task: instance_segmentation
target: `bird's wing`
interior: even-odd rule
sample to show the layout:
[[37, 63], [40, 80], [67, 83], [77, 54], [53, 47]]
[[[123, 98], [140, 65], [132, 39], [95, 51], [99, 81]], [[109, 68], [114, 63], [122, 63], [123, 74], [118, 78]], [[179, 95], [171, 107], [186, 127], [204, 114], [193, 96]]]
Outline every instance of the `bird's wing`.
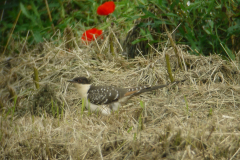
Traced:
[[[87, 97], [90, 101], [91, 103], [96, 104], [108, 104], [119, 101], [120, 99], [124, 100], [122, 99], [126, 100], [134, 96], [136, 96], [142, 93], [158, 89], [163, 88], [169, 85], [169, 84], [164, 84], [166, 85], [152, 86], [145, 86], [130, 88], [119, 88], [112, 86], [91, 86], [88, 92], [88, 97]], [[170, 84], [175, 84], [176, 84], [180, 82], [184, 82], [186, 80], [181, 80], [183, 81], [177, 81]]]
[[96, 104], [109, 104], [118, 101], [122, 96], [123, 98], [125, 91], [126, 93], [126, 89], [123, 89], [112, 86], [91, 86], [88, 92], [88, 97], [87, 97], [91, 103]]

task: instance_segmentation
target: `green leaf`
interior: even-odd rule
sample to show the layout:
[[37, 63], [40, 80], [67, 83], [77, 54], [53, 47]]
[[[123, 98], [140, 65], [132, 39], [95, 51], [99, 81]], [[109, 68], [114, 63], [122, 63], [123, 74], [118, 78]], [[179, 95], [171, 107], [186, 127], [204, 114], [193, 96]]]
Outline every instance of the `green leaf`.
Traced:
[[145, 106], [143, 101], [140, 101], [140, 105], [142, 109], [144, 109], [144, 105]]
[[228, 56], [231, 60], [235, 60], [235, 56], [232, 52], [228, 47], [226, 44], [222, 44], [221, 42], [221, 45], [224, 50]]
[[20, 3], [20, 7], [22, 11], [22, 12], [27, 18], [31, 18], [31, 17], [25, 7], [22, 3]]
[[132, 42], [133, 45], [139, 43], [139, 42], [149, 40], [146, 38], [139, 38], [141, 39], [137, 39]]
[[211, 29], [206, 27], [205, 25], [203, 28], [203, 29], [206, 33], [210, 35], [211, 33]]
[[32, 22], [34, 22], [36, 26], [37, 24], [41, 29], [42, 27], [42, 23], [39, 12], [38, 11], [36, 7], [32, 1], [31, 3], [32, 9], [34, 12], [34, 14], [38, 17], [36, 18], [33, 16], [31, 16], [31, 17]]
[[131, 132], [131, 131], [133, 127], [130, 127], [127, 131], [127, 133]]
[[239, 34], [240, 32], [240, 19], [238, 19], [237, 18], [236, 23], [234, 26], [230, 26], [227, 30], [228, 35], [237, 34]]
[[43, 39], [39, 31], [34, 31], [33, 33], [34, 39], [37, 43], [40, 42], [44, 41], [43, 40]]
[[179, 17], [179, 15], [172, 13], [165, 13], [167, 14], [162, 14], [162, 16], [175, 17]]
[[40, 16], [38, 12], [36, 7], [32, 1], [31, 2], [32, 10], [33, 10], [35, 15], [40, 19]]
[[140, 35], [145, 36], [146, 34], [145, 29], [144, 31], [141, 27], [140, 30]]

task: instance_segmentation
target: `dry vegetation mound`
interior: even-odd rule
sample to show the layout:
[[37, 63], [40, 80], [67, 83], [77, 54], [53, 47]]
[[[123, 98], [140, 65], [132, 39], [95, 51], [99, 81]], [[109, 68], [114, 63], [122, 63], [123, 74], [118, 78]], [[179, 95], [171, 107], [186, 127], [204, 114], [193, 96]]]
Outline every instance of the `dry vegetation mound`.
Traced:
[[[137, 159], [240, 159], [240, 143], [239, 139], [240, 131], [239, 123], [240, 119], [240, 92], [238, 63], [226, 61], [215, 55], [207, 57], [188, 55], [185, 46], [178, 46], [181, 55], [185, 62], [184, 70], [179, 70], [176, 58], [172, 48], [166, 50], [169, 54], [174, 75], [176, 80], [189, 79], [176, 87], [170, 87], [141, 95], [130, 100], [126, 106], [109, 116], [103, 116], [93, 112], [83, 111], [80, 100], [73, 87], [65, 81], [77, 76], [89, 76], [96, 85], [113, 85], [129, 87], [146, 84], [153, 85], [168, 83], [168, 76], [163, 53], [153, 51], [151, 56], [147, 57], [140, 56], [133, 59], [128, 59], [118, 55], [105, 54], [96, 49], [97, 45], [82, 46], [78, 49], [70, 51], [63, 48], [64, 44], [56, 47], [53, 43], [46, 43], [18, 56], [2, 58], [0, 63], [1, 67], [0, 83], [1, 107], [1, 138], [0, 142], [1, 150], [0, 155], [1, 159]], [[36, 89], [33, 79], [34, 67], [38, 70], [40, 89]]]

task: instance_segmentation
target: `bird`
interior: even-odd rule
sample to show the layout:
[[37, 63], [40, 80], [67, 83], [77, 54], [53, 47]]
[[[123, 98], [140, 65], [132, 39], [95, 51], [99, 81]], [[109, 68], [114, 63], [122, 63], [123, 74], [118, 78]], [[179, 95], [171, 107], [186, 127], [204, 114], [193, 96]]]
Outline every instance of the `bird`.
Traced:
[[85, 107], [93, 111], [101, 112], [103, 115], [107, 115], [111, 114], [112, 111], [116, 111], [131, 98], [138, 95], [142, 94], [142, 93], [163, 88], [171, 84], [176, 84], [182, 82], [184, 82], [186, 79], [180, 81], [176, 81], [172, 83], [163, 85], [151, 86], [142, 86], [130, 88], [122, 88], [114, 86], [97, 86], [93, 85], [89, 79], [85, 77], [76, 77], [76, 78], [69, 80], [68, 81], [68, 82], [73, 83], [79, 94], [80, 98], [84, 99]]

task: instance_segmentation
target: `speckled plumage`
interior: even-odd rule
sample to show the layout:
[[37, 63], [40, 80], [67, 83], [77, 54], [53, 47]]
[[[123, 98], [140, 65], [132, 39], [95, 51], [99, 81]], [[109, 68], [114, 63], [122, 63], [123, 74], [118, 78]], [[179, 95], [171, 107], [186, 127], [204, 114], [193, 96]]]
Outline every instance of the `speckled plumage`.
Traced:
[[[81, 98], [85, 99], [85, 105], [88, 109], [89, 106], [91, 110], [94, 111], [100, 110], [102, 113], [107, 115], [111, 113], [111, 110], [116, 111], [123, 104], [129, 99], [134, 96], [138, 95], [142, 93], [154, 90], [168, 86], [170, 84], [155, 86], [143, 86], [131, 88], [120, 88], [113, 86], [97, 86], [91, 85], [89, 80], [87, 78], [83, 77], [77, 77], [72, 80], [68, 81], [74, 83], [79, 93]], [[177, 81], [179, 82], [174, 82], [177, 83], [182, 81]]]

